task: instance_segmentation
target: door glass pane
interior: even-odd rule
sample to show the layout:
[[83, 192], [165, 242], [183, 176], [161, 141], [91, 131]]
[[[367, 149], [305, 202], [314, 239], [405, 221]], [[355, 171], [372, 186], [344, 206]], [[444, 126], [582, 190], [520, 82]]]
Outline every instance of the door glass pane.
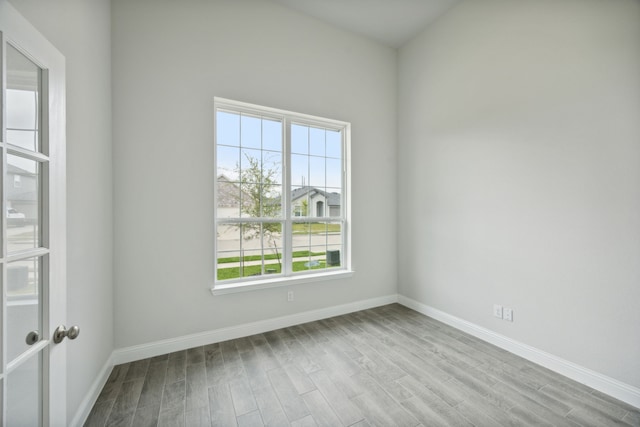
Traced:
[[39, 225], [40, 213], [40, 168], [38, 162], [18, 156], [8, 154], [7, 159], [7, 166], [5, 188], [7, 199], [6, 215], [7, 219], [7, 248], [9, 252], [13, 252], [40, 247], [40, 229]]
[[4, 380], [0, 378], [0, 425], [4, 425], [3, 421], [4, 409], [3, 411], [4, 405], [3, 406], [4, 401], [4, 397], [3, 399], [4, 393]]
[[39, 138], [40, 118], [40, 93], [41, 71], [39, 67], [10, 45], [7, 45], [6, 55], [7, 73], [6, 108], [7, 141], [12, 144], [29, 150], [36, 151], [40, 150]]
[[42, 426], [42, 388], [41, 383], [42, 367], [41, 352], [21, 365], [9, 374], [7, 378], [7, 385], [6, 426]]
[[26, 339], [28, 334], [32, 331], [37, 331], [42, 337], [41, 318], [41, 257], [35, 257], [7, 264], [7, 304], [6, 308], [7, 314], [6, 320], [7, 352], [8, 362], [14, 359], [29, 348]]

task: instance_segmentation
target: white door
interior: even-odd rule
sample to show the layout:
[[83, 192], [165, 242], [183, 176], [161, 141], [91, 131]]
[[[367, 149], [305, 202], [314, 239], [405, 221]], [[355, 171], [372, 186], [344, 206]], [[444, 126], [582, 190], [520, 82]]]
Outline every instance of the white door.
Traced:
[[66, 266], [65, 249], [65, 112], [64, 57], [5, 0], [0, 0], [0, 40], [2, 132], [0, 141], [2, 206], [0, 267], [2, 274], [2, 341], [0, 382], [2, 426], [62, 426], [66, 424], [66, 363], [65, 344], [55, 344], [53, 337], [57, 327], [64, 324], [66, 312], [65, 277]]

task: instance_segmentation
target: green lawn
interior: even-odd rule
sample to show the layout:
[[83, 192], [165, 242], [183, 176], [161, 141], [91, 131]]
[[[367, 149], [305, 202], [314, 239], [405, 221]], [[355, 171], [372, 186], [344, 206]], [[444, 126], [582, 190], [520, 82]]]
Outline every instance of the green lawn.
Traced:
[[340, 224], [336, 223], [328, 223], [330, 224], [322, 223], [294, 223], [292, 226], [293, 233], [300, 234], [312, 233], [313, 234], [319, 234], [327, 232], [340, 232]]
[[[217, 280], [224, 280], [233, 279], [241, 277], [261, 276], [261, 265], [255, 265], [253, 266], [245, 266], [243, 269], [243, 275], [241, 276], [240, 267], [222, 268], [218, 268], [217, 273]], [[319, 265], [311, 267], [304, 266], [309, 260], [305, 260], [303, 261], [295, 261], [293, 264], [293, 271], [302, 271], [328, 268], [324, 260], [319, 260]], [[277, 274], [281, 272], [281, 266], [277, 263], [270, 264], [265, 264], [265, 271], [272, 270], [272, 272], [265, 274]]]
[[[325, 252], [294, 251], [292, 256], [295, 258], [313, 256], [318, 256], [325, 255]], [[218, 264], [228, 263], [239, 262], [241, 257], [228, 257], [224, 258], [218, 258]], [[263, 258], [259, 255], [248, 255], [244, 257], [244, 261], [259, 261]], [[263, 259], [268, 260], [282, 258], [282, 254], [277, 255], [275, 254], [265, 254]]]

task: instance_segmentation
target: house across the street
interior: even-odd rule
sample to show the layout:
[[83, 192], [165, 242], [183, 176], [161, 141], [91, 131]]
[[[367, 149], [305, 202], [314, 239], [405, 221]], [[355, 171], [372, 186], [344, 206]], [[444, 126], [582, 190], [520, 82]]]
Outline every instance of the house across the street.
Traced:
[[294, 216], [325, 217], [336, 217], [340, 216], [341, 202], [341, 194], [334, 192], [329, 193], [314, 187], [306, 186], [300, 188], [294, 189], [291, 194], [291, 204]]

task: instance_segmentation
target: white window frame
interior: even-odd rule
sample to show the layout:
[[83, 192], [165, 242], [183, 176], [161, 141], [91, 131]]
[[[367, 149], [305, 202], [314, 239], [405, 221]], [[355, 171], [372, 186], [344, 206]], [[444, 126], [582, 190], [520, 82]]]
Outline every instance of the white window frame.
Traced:
[[[254, 290], [351, 277], [353, 273], [351, 262], [351, 235], [350, 164], [351, 124], [347, 122], [319, 117], [217, 97], [214, 97], [214, 175], [216, 182], [214, 186], [214, 200], [218, 201], [217, 186], [218, 173], [217, 168], [217, 114], [218, 110], [269, 117], [283, 121], [283, 141], [282, 186], [283, 190], [282, 207], [283, 216], [277, 220], [283, 223], [283, 263], [282, 273], [274, 277], [263, 275], [259, 279], [243, 278], [217, 281], [217, 228], [219, 223], [230, 223], [228, 219], [217, 219], [217, 208], [214, 206], [214, 222], [215, 226], [214, 241], [214, 284], [211, 288], [212, 294], [216, 295]], [[290, 169], [291, 143], [290, 129], [292, 124], [325, 128], [342, 132], [342, 188], [341, 213], [340, 217], [328, 217], [326, 210], [323, 218], [311, 217], [296, 217], [293, 212], [291, 201], [291, 173]], [[299, 272], [293, 272], [291, 263], [292, 249], [292, 224], [306, 218], [322, 222], [341, 222], [342, 244], [343, 251], [340, 268], [333, 268], [326, 270], [310, 270]]]

